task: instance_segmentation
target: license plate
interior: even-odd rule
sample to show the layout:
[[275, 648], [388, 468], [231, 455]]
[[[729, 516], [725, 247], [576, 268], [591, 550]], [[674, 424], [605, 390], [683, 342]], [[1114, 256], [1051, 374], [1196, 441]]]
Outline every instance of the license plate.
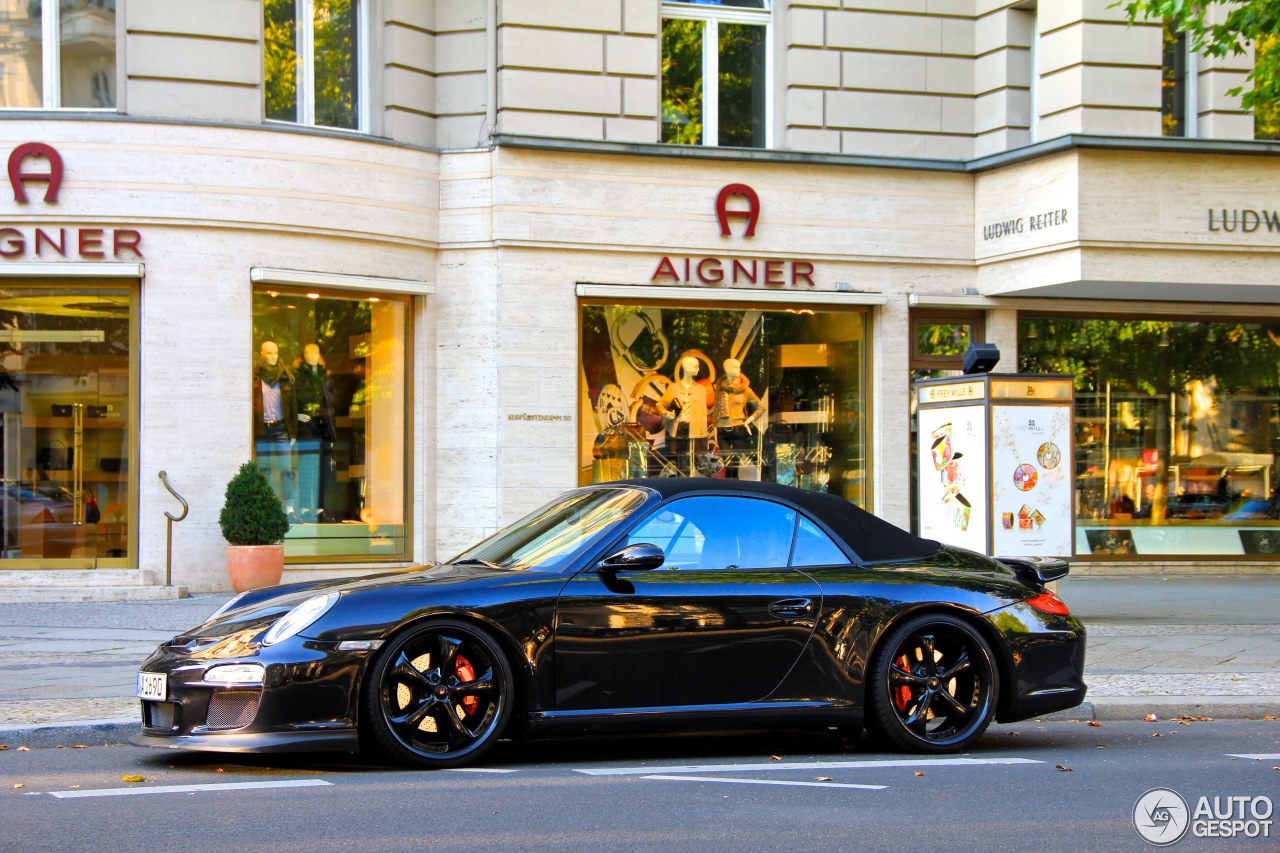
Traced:
[[167, 673], [157, 673], [139, 672], [137, 679], [137, 696], [142, 699], [147, 700], [162, 701], [167, 699]]

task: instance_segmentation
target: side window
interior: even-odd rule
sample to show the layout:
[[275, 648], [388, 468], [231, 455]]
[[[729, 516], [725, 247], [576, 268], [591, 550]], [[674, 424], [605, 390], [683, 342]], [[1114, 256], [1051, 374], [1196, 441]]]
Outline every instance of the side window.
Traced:
[[649, 543], [659, 546], [666, 555], [665, 569], [786, 568], [795, 522], [795, 512], [787, 507], [768, 501], [742, 497], [701, 496], [685, 498], [663, 506], [629, 534], [628, 544]]
[[840, 549], [825, 533], [803, 515], [800, 520], [791, 565], [797, 567], [835, 565], [847, 565], [851, 562]]

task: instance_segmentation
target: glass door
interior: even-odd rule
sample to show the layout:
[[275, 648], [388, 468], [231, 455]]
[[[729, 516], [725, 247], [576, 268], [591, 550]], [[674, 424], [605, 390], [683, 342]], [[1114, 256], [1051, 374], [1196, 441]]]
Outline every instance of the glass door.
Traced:
[[77, 568], [132, 566], [131, 416], [133, 397], [133, 296], [130, 287], [41, 287], [0, 287], [0, 530], [3, 536], [0, 568]]

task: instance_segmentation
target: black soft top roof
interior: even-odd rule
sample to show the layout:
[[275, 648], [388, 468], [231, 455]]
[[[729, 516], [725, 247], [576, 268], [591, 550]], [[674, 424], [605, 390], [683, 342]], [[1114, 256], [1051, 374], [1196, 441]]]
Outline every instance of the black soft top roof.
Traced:
[[653, 478], [654, 479], [618, 481], [607, 485], [632, 485], [655, 490], [665, 499], [688, 493], [751, 494], [769, 496], [793, 503], [823, 523], [844, 540], [863, 562], [915, 559], [935, 554], [942, 545], [937, 541], [918, 537], [864, 510], [845, 499], [826, 493], [809, 491], [773, 483], [709, 478]]

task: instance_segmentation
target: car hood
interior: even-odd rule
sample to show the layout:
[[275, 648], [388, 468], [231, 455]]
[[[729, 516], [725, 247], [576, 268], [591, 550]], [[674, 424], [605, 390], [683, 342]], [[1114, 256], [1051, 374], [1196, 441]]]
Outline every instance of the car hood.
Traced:
[[456, 565], [442, 564], [355, 578], [297, 583], [255, 590], [242, 596], [235, 606], [200, 625], [175, 637], [169, 645], [194, 647], [231, 637], [247, 638], [267, 629], [292, 608], [317, 595], [335, 593], [345, 596], [393, 588], [451, 586], [486, 582], [498, 577], [506, 577], [519, 572], [515, 570], [475, 565]]

